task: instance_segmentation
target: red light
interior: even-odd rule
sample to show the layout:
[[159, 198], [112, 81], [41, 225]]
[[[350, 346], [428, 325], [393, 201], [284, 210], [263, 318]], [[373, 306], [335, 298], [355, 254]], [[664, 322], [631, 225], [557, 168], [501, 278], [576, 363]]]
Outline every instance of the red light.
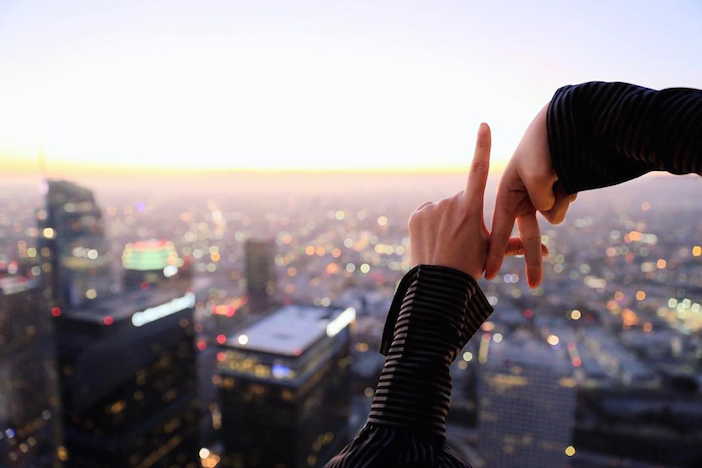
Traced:
[[115, 322], [114, 321], [113, 317], [108, 315], [109, 316], [104, 317], [103, 321], [105, 325], [111, 325]]
[[226, 336], [222, 334], [218, 334], [220, 335], [217, 335], [216, 340], [218, 344], [224, 344], [226, 341]]
[[141, 289], [144, 290], [148, 290], [150, 285], [148, 281], [143, 281], [140, 285]]
[[51, 310], [51, 312], [52, 316], [57, 317], [59, 317], [61, 314], [61, 309], [58, 307], [53, 307]]
[[574, 367], [580, 367], [582, 363], [581, 359], [580, 357], [576, 357], [572, 359], [572, 363]]
[[532, 317], [533, 317], [533, 310], [531, 309], [525, 309], [523, 313], [524, 317], [528, 319]]
[[205, 340], [200, 339], [202, 340], [198, 340], [197, 345], [198, 350], [203, 351], [206, 349], [207, 345], [205, 341]]
[[226, 313], [227, 318], [228, 317], [233, 317], [236, 313], [236, 309], [231, 306], [230, 305]]
[[224, 352], [218, 352], [217, 355], [217, 359], [219, 362], [223, 362], [226, 358], [226, 353]]

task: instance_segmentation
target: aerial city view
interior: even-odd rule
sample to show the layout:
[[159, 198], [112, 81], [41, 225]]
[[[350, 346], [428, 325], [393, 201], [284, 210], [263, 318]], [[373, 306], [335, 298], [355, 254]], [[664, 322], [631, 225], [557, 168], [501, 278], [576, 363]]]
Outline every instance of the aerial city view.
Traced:
[[[357, 176], [357, 182], [328, 195], [315, 189], [273, 192], [235, 191], [230, 195], [202, 190], [141, 195], [139, 189], [100, 188], [64, 180], [50, 180], [0, 191], [0, 339], [4, 350], [0, 366], [2, 466], [226, 466], [317, 467], [339, 451], [365, 421], [384, 357], [377, 350], [395, 286], [408, 266], [407, 217], [420, 202], [450, 193], [460, 177], [436, 176], [419, 190], [408, 184], [378, 184], [379, 178]], [[689, 194], [700, 190], [697, 179], [651, 176], [627, 185], [581, 195], [561, 226], [544, 226], [543, 241], [550, 249], [541, 288], [527, 288], [520, 259], [509, 259], [496, 281], [480, 282], [495, 311], [452, 366], [453, 383], [448, 440], [473, 466], [696, 466], [702, 455], [702, 236], [702, 209]]]
[[0, 468], [702, 468], [702, 176], [702, 1], [627, 0], [615, 2], [400, 0], [0, 0]]

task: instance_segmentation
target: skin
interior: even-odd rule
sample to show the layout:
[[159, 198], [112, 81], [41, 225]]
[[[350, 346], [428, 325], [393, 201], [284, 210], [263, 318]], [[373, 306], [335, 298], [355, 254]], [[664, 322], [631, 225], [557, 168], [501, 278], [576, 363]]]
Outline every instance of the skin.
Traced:
[[[479, 129], [474, 156], [465, 189], [452, 196], [436, 202], [427, 201], [420, 205], [410, 217], [408, 222], [411, 250], [411, 265], [426, 264], [450, 267], [465, 272], [477, 280], [483, 275], [491, 243], [491, 236], [484, 222], [483, 209], [484, 193], [488, 176], [491, 142], [491, 135], [489, 126], [483, 122]], [[502, 248], [503, 256], [524, 254], [521, 238], [508, 238]], [[540, 254], [546, 255], [549, 251], [539, 242]]]
[[540, 284], [542, 277], [541, 233], [536, 216], [538, 210], [552, 225], [563, 222], [570, 203], [575, 200], [576, 195], [568, 195], [557, 182], [558, 178], [552, 164], [549, 150], [546, 118], [548, 107], [548, 103], [537, 115], [528, 128], [505, 170], [499, 184], [493, 220], [492, 233], [485, 273], [486, 279], [493, 279], [498, 273], [509, 244], [514, 242], [510, 237], [514, 225], [516, 221], [525, 257], [527, 281], [530, 287], [535, 288]]

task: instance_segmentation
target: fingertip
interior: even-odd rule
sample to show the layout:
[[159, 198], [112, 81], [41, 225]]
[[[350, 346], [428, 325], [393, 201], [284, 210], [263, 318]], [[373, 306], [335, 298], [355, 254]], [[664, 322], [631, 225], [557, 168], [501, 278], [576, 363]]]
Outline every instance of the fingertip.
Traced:
[[481, 122], [480, 126], [479, 127], [478, 135], [482, 136], [486, 136], [490, 131], [490, 129], [489, 125], [485, 122]]

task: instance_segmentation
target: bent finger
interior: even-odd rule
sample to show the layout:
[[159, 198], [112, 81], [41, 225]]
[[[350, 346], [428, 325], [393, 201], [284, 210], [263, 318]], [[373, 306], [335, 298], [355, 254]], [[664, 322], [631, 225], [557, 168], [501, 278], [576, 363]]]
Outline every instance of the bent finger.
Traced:
[[[513, 229], [516, 216], [515, 208], [508, 200], [508, 191], [503, 183], [501, 182], [497, 197], [493, 219], [489, 253], [487, 258], [485, 276], [488, 280], [493, 279], [497, 274], [501, 266], [506, 248]], [[510, 177], [506, 173], [503, 177]]]
[[[507, 246], [505, 252], [505, 256], [511, 256], [524, 255], [524, 250], [521, 238], [517, 237], [511, 237], [508, 241]], [[543, 258], [549, 255], [549, 251], [546, 245], [541, 244], [541, 254]]]
[[526, 272], [529, 286], [535, 288], [540, 284], [542, 275], [541, 242], [541, 238], [540, 229], [534, 212], [533, 214], [524, 215], [517, 218], [517, 223], [519, 231], [520, 237], [522, 241], [526, 265]]
[[552, 224], [560, 224], [564, 220], [570, 204], [570, 196], [565, 191], [562, 186], [559, 185], [555, 191], [555, 202], [552, 208], [548, 211], [542, 213], [547, 220]]

